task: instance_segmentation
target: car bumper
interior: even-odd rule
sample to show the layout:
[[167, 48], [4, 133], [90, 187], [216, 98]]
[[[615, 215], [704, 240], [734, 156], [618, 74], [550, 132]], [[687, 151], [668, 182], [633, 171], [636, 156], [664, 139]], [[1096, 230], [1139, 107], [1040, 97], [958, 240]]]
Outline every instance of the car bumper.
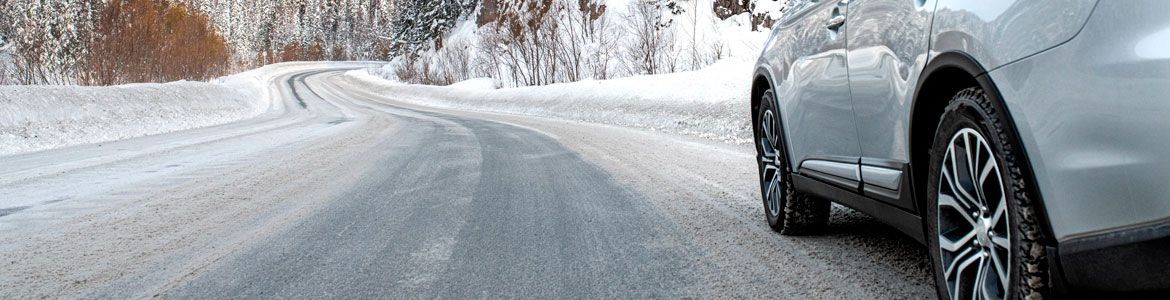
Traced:
[[1016, 126], [1032, 167], [1043, 204], [1058, 263], [1071, 290], [1116, 291], [1149, 291], [1170, 288], [1170, 206], [1170, 36], [1170, 19], [1164, 16], [1170, 9], [1170, 0], [1102, 1], [1079, 34], [1068, 42], [1030, 57], [990, 71], [988, 75], [996, 84]]
[[1072, 290], [1082, 290], [1104, 292], [1153, 292], [1170, 290], [1170, 259], [1170, 220], [1102, 234], [1066, 241], [1059, 245], [1059, 261], [1066, 281]]

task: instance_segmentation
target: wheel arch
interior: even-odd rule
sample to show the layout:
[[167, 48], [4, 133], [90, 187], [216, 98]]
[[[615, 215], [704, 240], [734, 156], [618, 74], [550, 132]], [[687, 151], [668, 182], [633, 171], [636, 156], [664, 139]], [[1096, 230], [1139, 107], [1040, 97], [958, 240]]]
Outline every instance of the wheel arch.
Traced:
[[750, 92], [750, 111], [753, 136], [758, 134], [755, 124], [759, 121], [756, 113], [760, 105], [760, 102], [765, 91], [766, 91], [773, 86], [772, 76], [766, 67], [761, 66], [757, 68], [753, 76], [752, 86]]
[[971, 56], [961, 52], [946, 52], [936, 55], [924, 69], [918, 83], [911, 109], [910, 122], [910, 176], [915, 202], [920, 212], [925, 212], [926, 190], [930, 164], [930, 151], [942, 115], [952, 96], [963, 89], [975, 86], [982, 88], [996, 108], [1007, 121], [1010, 137], [1019, 148], [1018, 152], [1023, 163], [1023, 173], [1030, 181], [1028, 188], [1036, 198], [1038, 218], [1042, 228], [1044, 245], [1055, 245], [1051, 227], [1040, 191], [1031, 164], [1027, 150], [1021, 139], [1013, 118], [996, 85], [987, 74], [987, 70]]

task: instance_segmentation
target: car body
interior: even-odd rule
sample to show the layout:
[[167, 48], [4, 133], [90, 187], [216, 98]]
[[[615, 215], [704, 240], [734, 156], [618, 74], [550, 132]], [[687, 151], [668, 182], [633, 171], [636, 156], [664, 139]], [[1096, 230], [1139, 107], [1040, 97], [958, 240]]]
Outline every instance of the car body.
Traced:
[[927, 234], [924, 210], [931, 144], [950, 95], [968, 86], [979, 86], [1004, 109], [1026, 163], [1015, 167], [1022, 168], [1039, 202], [1038, 218], [1055, 291], [1146, 292], [1170, 288], [1170, 207], [1170, 1], [1022, 0], [798, 0], [774, 27], [754, 72], [752, 112], [758, 111], [764, 90], [773, 92], [796, 190], [827, 198], [876, 217], [923, 243], [932, 237]]

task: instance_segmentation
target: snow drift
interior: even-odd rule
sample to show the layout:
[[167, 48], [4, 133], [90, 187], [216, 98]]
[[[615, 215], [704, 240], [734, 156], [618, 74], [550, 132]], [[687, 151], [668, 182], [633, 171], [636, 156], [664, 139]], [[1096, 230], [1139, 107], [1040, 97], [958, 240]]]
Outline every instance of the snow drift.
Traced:
[[133, 84], [103, 87], [61, 86], [0, 86], [0, 156], [86, 144], [98, 143], [223, 124], [254, 117], [269, 110], [273, 100], [268, 95], [269, 82], [276, 76], [294, 70], [293, 66], [312, 66], [312, 64], [289, 63], [273, 65], [207, 82], [184, 81], [156, 84]]
[[628, 127], [681, 134], [737, 144], [747, 144], [751, 138], [750, 116], [747, 103], [750, 89], [751, 64], [745, 62], [723, 61], [700, 70], [678, 73], [631, 77], [609, 80], [591, 80], [542, 86], [494, 89], [495, 84], [491, 78], [474, 79], [447, 86], [408, 84], [384, 79], [365, 70], [349, 71], [347, 75], [366, 84], [370, 91], [412, 104], [445, 108], [538, 116]]
[[[461, 22], [444, 38], [445, 48], [422, 53], [413, 60], [400, 57], [380, 69], [349, 72], [351, 76], [372, 85], [375, 91], [405, 102], [420, 105], [539, 116], [629, 127], [682, 134], [737, 144], [748, 144], [752, 137], [748, 102], [753, 66], [768, 35], [768, 31], [756, 31], [755, 15], [744, 13], [723, 18], [716, 16], [714, 2], [693, 1], [679, 6], [674, 2], [647, 2], [618, 0], [608, 1], [601, 17], [579, 15], [585, 2], [558, 1], [569, 8], [544, 17], [561, 25], [535, 34], [547, 33], [544, 46], [573, 49], [557, 51], [537, 63], [530, 63], [523, 54], [541, 52], [549, 49], [523, 49], [518, 56], [496, 48], [521, 44], [514, 40], [499, 41], [491, 24], [480, 26], [473, 19]], [[756, 9], [765, 16], [780, 16], [784, 2], [769, 1]], [[580, 61], [589, 67], [575, 76], [561, 76], [576, 69]], [[639, 64], [648, 61], [662, 63], [666, 68], [645, 68]], [[517, 74], [524, 78], [533, 78], [532, 74], [541, 74], [549, 78], [527, 81], [517, 79]], [[656, 45], [647, 46], [637, 38], [641, 31], [643, 39], [655, 39]], [[446, 86], [415, 85], [410, 83], [441, 84], [462, 80]], [[518, 16], [530, 16], [520, 12], [512, 12]], [[426, 80], [429, 76], [444, 80]], [[573, 30], [590, 28], [582, 33]]]

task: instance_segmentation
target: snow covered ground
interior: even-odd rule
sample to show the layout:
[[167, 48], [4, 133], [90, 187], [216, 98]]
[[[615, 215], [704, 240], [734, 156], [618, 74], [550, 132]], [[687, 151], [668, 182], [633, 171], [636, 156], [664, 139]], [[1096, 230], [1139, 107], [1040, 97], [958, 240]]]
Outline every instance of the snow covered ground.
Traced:
[[[699, 45], [722, 45], [725, 56], [711, 65], [692, 71], [653, 75], [641, 75], [605, 80], [589, 80], [540, 86], [495, 88], [508, 85], [491, 78], [472, 79], [447, 86], [405, 84], [395, 76], [396, 62], [379, 69], [352, 71], [347, 74], [376, 86], [375, 90], [418, 105], [540, 116], [630, 127], [683, 134], [736, 144], [750, 143], [751, 133], [748, 99], [754, 63], [767, 37], [767, 32], [751, 31], [750, 16], [743, 14], [721, 21], [711, 13], [711, 3], [698, 1], [684, 7], [685, 12], [675, 17], [672, 27], [679, 47], [695, 47]], [[475, 22], [463, 22], [448, 36], [448, 40], [477, 41]], [[608, 13], [621, 14], [627, 11], [625, 1], [610, 1]], [[629, 22], [627, 18], [617, 14], [610, 19], [620, 22]]]
[[[393, 79], [393, 65], [348, 73], [384, 93], [419, 105], [541, 116], [677, 133], [737, 144], [749, 143], [751, 135], [747, 105], [753, 64], [767, 33], [750, 31], [750, 17], [746, 14], [723, 20], [713, 17], [711, 3], [699, 1], [672, 18], [676, 49], [720, 47], [723, 59], [694, 71], [654, 75], [642, 75], [606, 80], [590, 80], [541, 86], [496, 89], [504, 84], [493, 78], [477, 78], [442, 87], [404, 84]], [[47, 86], [0, 86], [0, 156], [118, 140], [223, 124], [254, 117], [271, 109], [269, 82], [278, 76], [312, 64], [294, 63], [274, 65], [208, 82], [177, 82], [157, 84], [136, 84], [108, 87]], [[474, 22], [464, 21], [449, 35], [448, 40], [476, 41], [479, 37]], [[622, 14], [629, 2], [612, 0], [609, 14]], [[617, 22], [630, 22], [626, 17], [615, 15], [611, 18]]]
[[747, 102], [749, 96], [752, 64], [742, 61], [726, 60], [700, 70], [680, 73], [630, 77], [600, 81], [592, 80], [543, 86], [495, 89], [491, 78], [474, 79], [447, 86], [435, 86], [406, 84], [371, 75], [368, 70], [349, 71], [349, 75], [375, 86], [370, 89], [411, 104], [466, 110], [474, 110], [539, 116], [630, 127], [689, 135], [731, 143], [742, 144], [750, 141], [751, 135]]
[[58, 148], [76, 145], [98, 143], [222, 124], [254, 117], [270, 109], [272, 101], [268, 96], [269, 81], [281, 74], [321, 64], [303, 63], [288, 63], [268, 66], [207, 82], [191, 82], [185, 81], [156, 84], [135, 84], [105, 87], [55, 86], [0, 86], [0, 156]]

